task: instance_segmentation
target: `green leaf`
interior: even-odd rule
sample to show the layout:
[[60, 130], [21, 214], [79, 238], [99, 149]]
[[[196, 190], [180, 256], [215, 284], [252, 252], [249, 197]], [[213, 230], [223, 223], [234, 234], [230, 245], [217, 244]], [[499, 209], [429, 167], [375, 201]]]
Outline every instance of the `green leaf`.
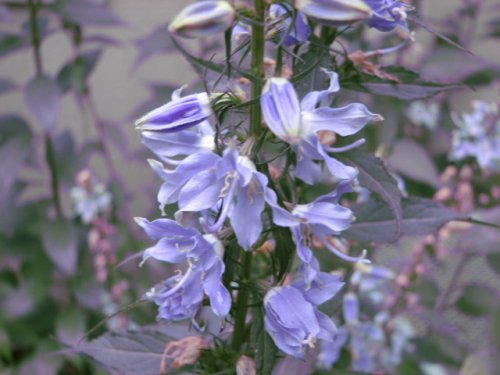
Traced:
[[255, 350], [254, 352], [256, 364], [256, 370], [257, 374], [266, 375], [272, 375], [275, 362], [278, 354], [278, 350], [272, 339], [264, 328], [264, 321], [263, 310], [260, 306], [253, 309], [254, 313], [251, 328], [251, 338], [253, 343], [255, 343]]
[[25, 36], [8, 33], [4, 32], [0, 32], [0, 58], [8, 54], [16, 51], [22, 48], [27, 46], [29, 44], [27, 39]]
[[[432, 200], [411, 197], [402, 201], [402, 212], [401, 235], [422, 235], [436, 232], [439, 228], [448, 222], [454, 220], [464, 220], [468, 217], [463, 214], [457, 213]], [[385, 203], [375, 200], [365, 203], [352, 208], [357, 219], [349, 229], [343, 232], [343, 236], [349, 239], [364, 242], [370, 242], [385, 243], [392, 240], [396, 225], [391, 211]]]
[[421, 361], [448, 365], [458, 369], [464, 358], [466, 353], [464, 348], [459, 344], [455, 338], [443, 335], [437, 335], [436, 334], [426, 337], [416, 338], [410, 341], [414, 346], [414, 352], [412, 352], [412, 357]]
[[489, 266], [496, 274], [500, 276], [500, 253], [493, 253], [488, 255], [487, 255], [486, 259]]
[[166, 343], [173, 338], [161, 333], [146, 333], [137, 332], [135, 333], [108, 333], [92, 341], [82, 344], [74, 349], [80, 353], [90, 357], [105, 368], [108, 372], [124, 375], [158, 375], [160, 372], [160, 367]]
[[441, 92], [457, 89], [463, 87], [458, 84], [445, 84], [425, 81], [420, 78], [418, 74], [405, 68], [396, 66], [382, 67], [382, 71], [392, 75], [400, 81], [398, 82], [386, 80], [370, 75], [361, 73], [353, 77], [345, 77], [341, 84], [343, 88], [370, 93], [378, 95], [395, 97], [404, 100], [413, 100], [426, 98], [437, 94]]
[[275, 240], [276, 244], [273, 254], [275, 261], [277, 264], [277, 280], [281, 280], [288, 271], [291, 264], [294, 258], [295, 246], [291, 238], [290, 231], [286, 228], [274, 226], [273, 229], [273, 236]]
[[55, 12], [65, 19], [77, 24], [87, 26], [89, 25], [94, 26], [103, 26], [107, 27], [124, 25], [124, 23], [111, 9], [101, 4], [92, 1], [84, 0], [59, 0], [50, 8]]
[[97, 49], [95, 50], [91, 50], [83, 53], [73, 61], [65, 65], [59, 72], [57, 77], [57, 81], [62, 92], [65, 93], [71, 89], [80, 94], [84, 93], [86, 86], [86, 82], [89, 76], [92, 72], [101, 56], [103, 50]]
[[394, 222], [394, 228], [392, 235], [394, 239], [399, 237], [401, 230], [402, 212], [401, 203], [402, 195], [395, 180], [386, 169], [382, 160], [367, 152], [356, 150], [357, 151], [346, 152], [336, 156], [338, 159], [358, 168], [359, 172], [359, 181], [361, 185], [373, 192], [377, 193], [387, 204], [393, 214]]
[[474, 317], [483, 316], [487, 315], [495, 308], [497, 299], [495, 290], [489, 287], [480, 285], [468, 285], [463, 288], [461, 295], [457, 301], [456, 306], [458, 310], [466, 315]]

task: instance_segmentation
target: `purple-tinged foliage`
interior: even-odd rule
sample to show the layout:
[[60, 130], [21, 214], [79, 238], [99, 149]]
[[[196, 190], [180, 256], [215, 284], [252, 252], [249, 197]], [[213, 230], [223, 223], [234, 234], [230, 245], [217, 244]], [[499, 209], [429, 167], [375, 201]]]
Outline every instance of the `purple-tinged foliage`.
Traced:
[[294, 18], [293, 16], [292, 9], [288, 4], [284, 3], [283, 4], [275, 3], [270, 6], [269, 11], [269, 15], [274, 29], [277, 31], [285, 46], [299, 45], [307, 41], [311, 33], [311, 29], [307, 23], [307, 19], [303, 13], [298, 11]]

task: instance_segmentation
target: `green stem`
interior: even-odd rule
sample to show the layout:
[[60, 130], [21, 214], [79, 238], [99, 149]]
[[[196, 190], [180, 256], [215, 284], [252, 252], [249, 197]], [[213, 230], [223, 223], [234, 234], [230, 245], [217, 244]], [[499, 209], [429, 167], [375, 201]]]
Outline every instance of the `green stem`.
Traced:
[[244, 341], [246, 320], [247, 311], [248, 305], [249, 291], [247, 283], [251, 275], [252, 253], [251, 251], [244, 251], [242, 266], [242, 271], [239, 284], [238, 295], [236, 306], [235, 321], [231, 345], [235, 351], [239, 351], [240, 348]]
[[[56, 161], [55, 152], [51, 136], [47, 131], [44, 136], [45, 138], [45, 157], [50, 171], [52, 198], [57, 215], [60, 220], [63, 216], [59, 191], [59, 181]], [[37, 77], [43, 76], [43, 68], [40, 48], [41, 40], [38, 28], [38, 11], [39, 5], [38, 1], [32, 0], [28, 0], [30, 20], [31, 41], [32, 43], [35, 68]]]
[[59, 187], [59, 181], [56, 161], [54, 148], [51, 136], [47, 133], [45, 133], [45, 153], [46, 161], [49, 167], [51, 180], [51, 187], [53, 203], [56, 210], [57, 216], [60, 220], [63, 216], [62, 209], [60, 200]]
[[264, 52], [264, 46], [265, 42], [264, 33], [264, 10], [265, 12], [264, 0], [254, 0], [255, 18], [255, 22], [252, 27], [251, 50], [251, 74], [258, 79], [252, 80], [251, 91], [252, 100], [257, 101], [249, 108], [250, 120], [250, 133], [256, 137], [260, 134], [261, 128], [261, 117], [262, 117], [259, 98], [260, 98], [262, 89], [262, 83], [264, 76], [263, 72]]

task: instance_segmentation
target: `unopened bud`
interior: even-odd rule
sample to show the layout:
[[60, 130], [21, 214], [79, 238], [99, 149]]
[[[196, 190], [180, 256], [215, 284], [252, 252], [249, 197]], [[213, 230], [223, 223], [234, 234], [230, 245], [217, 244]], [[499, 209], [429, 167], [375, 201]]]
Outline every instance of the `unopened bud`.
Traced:
[[236, 366], [236, 374], [239, 375], [256, 375], [256, 364], [254, 359], [250, 357], [243, 355], [242, 354], [237, 361]]
[[296, 0], [295, 2], [296, 8], [312, 18], [323, 24], [334, 26], [344, 25], [367, 19], [372, 15], [372, 10], [363, 0]]
[[232, 25], [235, 15], [235, 11], [231, 5], [226, 1], [203, 1], [192, 4], [182, 10], [169, 25], [169, 31], [180, 36], [189, 38], [206, 36], [225, 31]]

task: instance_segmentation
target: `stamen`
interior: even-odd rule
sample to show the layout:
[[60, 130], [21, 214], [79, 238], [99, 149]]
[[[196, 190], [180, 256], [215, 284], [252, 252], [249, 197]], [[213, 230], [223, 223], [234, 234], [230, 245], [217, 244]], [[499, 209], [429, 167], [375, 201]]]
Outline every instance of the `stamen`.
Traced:
[[321, 242], [325, 245], [325, 247], [338, 257], [345, 261], [353, 263], [357, 263], [360, 262], [370, 264], [371, 262], [370, 260], [366, 259], [367, 253], [366, 249], [363, 250], [361, 255], [358, 257], [353, 257], [346, 254], [337, 249], [330, 244], [326, 237], [322, 237], [321, 239], [320, 237]]

